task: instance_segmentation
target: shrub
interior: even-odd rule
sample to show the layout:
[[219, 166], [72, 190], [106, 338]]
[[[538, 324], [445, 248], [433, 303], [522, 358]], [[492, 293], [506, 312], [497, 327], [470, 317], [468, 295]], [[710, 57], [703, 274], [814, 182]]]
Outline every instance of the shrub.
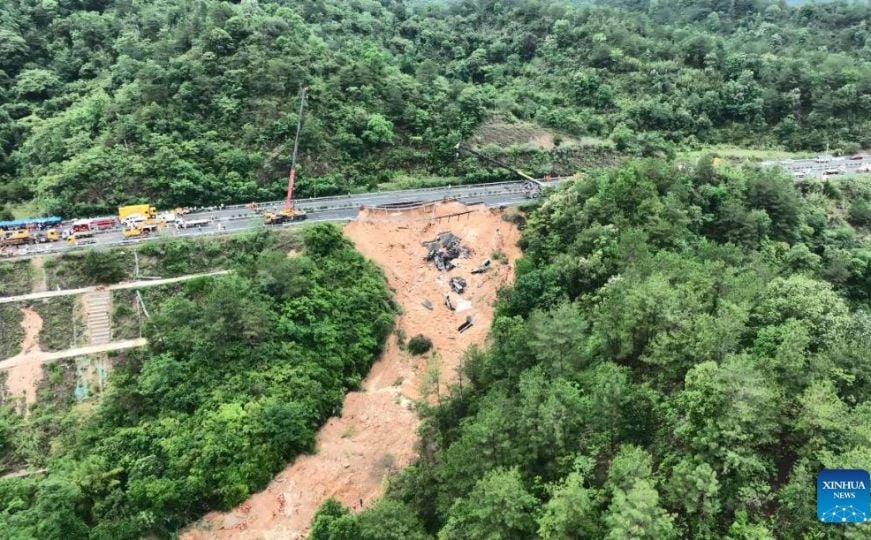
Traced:
[[864, 200], [859, 199], [851, 204], [848, 215], [848, 222], [855, 226], [860, 227], [871, 226], [871, 204]]
[[412, 355], [421, 355], [429, 351], [432, 347], [432, 343], [430, 339], [422, 334], [418, 334], [410, 339], [407, 345], [407, 348]]
[[491, 253], [491, 259], [495, 260], [501, 264], [507, 264], [508, 260], [507, 256], [500, 250], [496, 250]]

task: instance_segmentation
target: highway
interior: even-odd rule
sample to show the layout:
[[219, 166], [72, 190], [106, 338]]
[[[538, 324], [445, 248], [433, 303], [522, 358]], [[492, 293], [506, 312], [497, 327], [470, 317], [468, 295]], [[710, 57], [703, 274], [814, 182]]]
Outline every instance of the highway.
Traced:
[[[373, 207], [383, 205], [422, 203], [450, 199], [458, 200], [468, 204], [483, 203], [489, 206], [504, 206], [522, 204], [529, 201], [521, 182], [498, 182], [465, 186], [455, 186], [340, 196], [301, 199], [295, 200], [295, 207], [308, 213], [307, 219], [299, 222], [269, 227], [274, 228], [292, 227], [309, 223], [328, 221], [337, 222], [353, 220], [362, 206]], [[226, 234], [259, 229], [265, 227], [260, 212], [281, 209], [285, 201], [275, 201], [268, 203], [258, 203], [258, 211], [239, 205], [197, 210], [183, 217], [190, 220], [209, 219], [210, 223], [200, 228], [183, 229], [167, 226], [160, 235], [131, 239], [124, 238], [120, 228], [95, 233], [92, 243], [74, 246], [61, 242], [16, 247], [12, 258], [27, 258], [35, 255], [61, 253], [101, 247], [131, 245], [161, 238], [196, 237]], [[553, 179], [547, 185], [557, 185], [562, 179]]]
[[812, 159], [801, 159], [778, 161], [764, 161], [759, 164], [763, 166], [780, 166], [791, 172], [797, 179], [859, 173], [871, 173], [871, 154], [863, 153], [850, 156], [835, 157], [827, 156], [822, 156]]
[[[295, 200], [296, 208], [305, 210], [309, 216], [305, 221], [269, 227], [292, 227], [307, 223], [326, 221], [340, 222], [354, 220], [361, 206], [371, 207], [404, 203], [422, 203], [448, 199], [458, 200], [467, 203], [483, 203], [489, 206], [505, 206], [522, 204], [529, 201], [521, 181], [509, 181], [484, 184], [428, 188], [303, 199]], [[133, 239], [126, 239], [118, 228], [94, 234], [93, 243], [72, 246], [63, 241], [12, 248], [11, 258], [25, 258], [40, 254], [59, 253], [100, 247], [130, 245], [166, 237], [196, 237], [227, 234], [266, 227], [259, 212], [281, 209], [284, 200], [258, 204], [258, 211], [239, 205], [195, 210], [184, 219], [210, 219], [209, 224], [200, 228], [178, 229], [169, 225], [160, 235]], [[816, 177], [871, 172], [871, 154], [866, 153], [848, 157], [836, 157], [822, 156], [818, 158], [759, 162], [763, 166], [780, 166], [793, 174], [797, 182]], [[557, 178], [544, 181], [547, 186], [559, 184], [564, 179]]]

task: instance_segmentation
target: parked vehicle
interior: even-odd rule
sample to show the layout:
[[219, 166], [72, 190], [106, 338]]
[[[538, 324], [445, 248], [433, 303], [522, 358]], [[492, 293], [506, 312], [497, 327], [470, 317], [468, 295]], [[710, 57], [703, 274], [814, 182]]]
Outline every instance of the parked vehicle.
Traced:
[[185, 220], [178, 217], [175, 221], [176, 228], [181, 229], [185, 229], [208, 226], [211, 222], [211, 219], [201, 219]]
[[85, 219], [80, 219], [72, 222], [71, 228], [73, 232], [83, 232], [91, 230], [91, 220]]
[[156, 208], [148, 204], [140, 204], [138, 205], [133, 205], [123, 206], [118, 208], [118, 216], [120, 221], [125, 222], [130, 218], [136, 216], [140, 216], [142, 220], [156, 218], [157, 214]]
[[107, 217], [105, 218], [96, 218], [91, 220], [91, 227], [100, 230], [111, 228], [117, 226], [118, 222], [115, 217]]

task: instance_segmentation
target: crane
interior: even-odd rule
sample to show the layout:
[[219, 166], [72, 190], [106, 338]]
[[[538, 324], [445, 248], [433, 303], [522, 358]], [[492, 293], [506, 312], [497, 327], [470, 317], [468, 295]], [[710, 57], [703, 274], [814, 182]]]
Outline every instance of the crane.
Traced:
[[302, 126], [307, 87], [302, 87], [300, 94], [300, 102], [296, 132], [294, 142], [291, 165], [289, 173], [287, 193], [284, 208], [277, 212], [265, 212], [264, 217], [266, 224], [278, 224], [291, 221], [299, 221], [307, 218], [306, 212], [294, 209], [293, 196], [293, 191], [296, 173], [296, 166], [299, 144], [299, 139]]
[[477, 157], [482, 160], [490, 163], [509, 171], [523, 179], [523, 187], [526, 194], [527, 198], [536, 198], [540, 195], [541, 191], [544, 186], [540, 181], [533, 178], [527, 174], [509, 165], [494, 158], [485, 155], [475, 150], [474, 150], [461, 142], [456, 145], [457, 155], [458, 158], [461, 151], [466, 152]]

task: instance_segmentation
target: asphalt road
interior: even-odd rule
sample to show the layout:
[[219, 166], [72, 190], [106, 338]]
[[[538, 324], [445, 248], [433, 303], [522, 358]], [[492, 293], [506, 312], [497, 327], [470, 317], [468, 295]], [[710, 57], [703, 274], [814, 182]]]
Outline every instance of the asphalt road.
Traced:
[[765, 161], [760, 163], [765, 166], [773, 166], [778, 165], [793, 173], [797, 176], [808, 177], [821, 176], [827, 171], [838, 171], [838, 174], [848, 174], [864, 172], [871, 172], [871, 154], [855, 154], [862, 159], [849, 159], [854, 156], [833, 157], [823, 155], [813, 159], [802, 159], [779, 161]]
[[[273, 228], [298, 226], [302, 224], [325, 221], [349, 221], [354, 219], [362, 206], [374, 206], [403, 203], [422, 203], [454, 198], [466, 203], [483, 203], [489, 206], [516, 205], [529, 201], [520, 182], [500, 182], [480, 185], [433, 188], [296, 200], [295, 207], [307, 211], [308, 217], [305, 221], [268, 227]], [[211, 219], [209, 224], [198, 228], [180, 229], [170, 226], [159, 236], [130, 239], [125, 238], [119, 228], [94, 234], [93, 243], [71, 246], [64, 242], [58, 242], [19, 247], [13, 257], [27, 257], [35, 255], [57, 253], [108, 246], [127, 245], [150, 241], [166, 236], [173, 237], [193, 237], [224, 234], [265, 227], [261, 214], [242, 205], [196, 210], [183, 218], [188, 220]], [[270, 203], [259, 203], [259, 211], [277, 210], [283, 207], [283, 200]], [[558, 184], [561, 180], [557, 179], [550, 184]]]
[[[401, 203], [428, 202], [446, 199], [456, 199], [467, 203], [480, 202], [489, 206], [516, 205], [529, 201], [524, 192], [521, 182], [500, 182], [467, 186], [444, 187], [303, 199], [295, 200], [296, 207], [307, 212], [309, 217], [304, 221], [275, 227], [289, 227], [321, 221], [349, 221], [355, 218], [361, 206], [376, 206]], [[264, 226], [262, 215], [243, 205], [235, 205], [222, 208], [196, 209], [184, 219], [211, 219], [210, 223], [200, 228], [178, 230], [173, 227], [167, 227], [162, 236], [179, 237], [190, 237], [223, 234], [257, 229]], [[813, 159], [760, 162], [764, 166], [780, 166], [793, 173], [798, 181], [808, 178], [825, 176], [826, 171], [847, 174], [871, 171], [871, 154], [864, 153], [860, 159], [825, 157]], [[126, 245], [150, 241], [162, 237], [156, 236], [134, 239], [125, 239], [119, 228], [97, 233], [92, 244], [70, 246], [64, 242], [19, 247], [12, 257], [25, 257], [45, 253], [55, 253], [92, 248], [98, 246]], [[278, 210], [283, 206], [283, 200], [259, 204], [259, 211]], [[560, 183], [561, 178], [548, 182], [552, 185]]]

